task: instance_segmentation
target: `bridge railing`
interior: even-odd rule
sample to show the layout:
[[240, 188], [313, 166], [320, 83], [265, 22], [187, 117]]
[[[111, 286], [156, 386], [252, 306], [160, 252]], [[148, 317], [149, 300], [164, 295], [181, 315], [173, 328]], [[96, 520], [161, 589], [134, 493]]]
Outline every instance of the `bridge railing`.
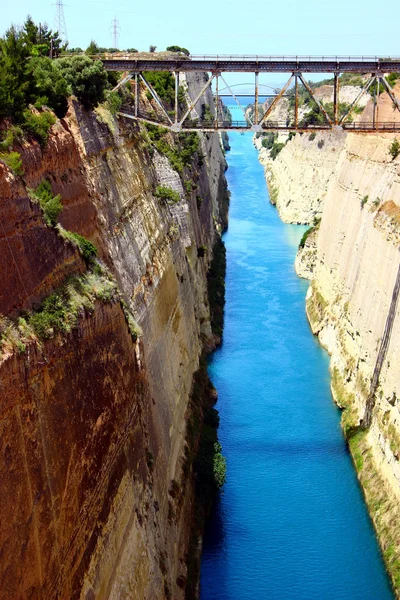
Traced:
[[346, 55], [328, 55], [324, 56], [304, 55], [229, 55], [225, 54], [209, 55], [198, 55], [192, 54], [188, 57], [193, 60], [210, 61], [247, 61], [288, 62], [299, 62], [303, 61], [310, 62], [375, 62], [382, 61], [386, 62], [395, 61], [399, 61], [400, 57], [390, 57], [371, 55], [354, 56]]

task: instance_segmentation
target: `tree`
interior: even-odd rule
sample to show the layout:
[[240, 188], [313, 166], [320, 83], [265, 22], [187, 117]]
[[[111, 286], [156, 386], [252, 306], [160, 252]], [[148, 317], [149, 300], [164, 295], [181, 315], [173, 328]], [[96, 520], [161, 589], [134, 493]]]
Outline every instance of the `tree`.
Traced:
[[71, 90], [82, 103], [85, 108], [91, 108], [104, 100], [105, 91], [108, 86], [108, 81], [107, 74], [101, 61], [93, 61], [87, 56], [75, 56], [58, 59], [60, 70]]
[[88, 55], [93, 55], [98, 54], [100, 53], [100, 49], [97, 44], [94, 40], [91, 40], [91, 41], [85, 52]]
[[0, 39], [0, 117], [7, 117], [11, 116], [16, 117], [21, 116], [22, 112], [26, 105], [25, 100], [25, 91], [27, 84], [25, 74], [25, 63], [28, 56], [28, 51], [23, 42], [21, 34], [12, 26], [6, 33], [4, 38]]
[[150, 53], [154, 53], [156, 51], [157, 47], [153, 45], [150, 45], [149, 50]]
[[27, 49], [30, 56], [50, 56], [51, 52], [56, 57], [60, 52], [62, 42], [57, 32], [53, 32], [48, 27], [47, 23], [36, 25], [29, 14], [23, 26], [21, 36], [22, 40]]
[[174, 45], [166, 47], [166, 50], [172, 52], [180, 52], [188, 56], [190, 55], [189, 49], [188, 51], [186, 48], [175, 45]]
[[65, 114], [67, 110], [67, 98], [71, 93], [72, 88], [67, 82], [60, 67], [58, 60], [52, 60], [47, 57], [37, 57], [29, 59], [26, 71], [29, 84], [27, 98], [30, 103], [35, 104], [40, 100], [41, 104], [45, 104], [54, 110], [58, 117], [62, 118]]

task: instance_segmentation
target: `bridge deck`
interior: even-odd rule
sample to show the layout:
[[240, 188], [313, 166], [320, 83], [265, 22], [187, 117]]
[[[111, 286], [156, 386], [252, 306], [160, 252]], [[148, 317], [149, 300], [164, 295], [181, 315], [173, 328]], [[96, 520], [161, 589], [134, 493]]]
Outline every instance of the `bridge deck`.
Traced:
[[286, 72], [319, 73], [344, 73], [348, 72], [361, 73], [381, 73], [400, 72], [400, 58], [381, 58], [374, 56], [353, 57], [349, 56], [329, 56], [325, 57], [303, 56], [203, 56], [175, 57], [158, 59], [140, 58], [133, 55], [128, 55], [109, 58], [101, 58], [106, 70], [115, 71], [131, 71], [135, 72], [158, 71], [175, 71], [179, 72], [196, 71], [219, 72], [261, 72], [282, 73]]

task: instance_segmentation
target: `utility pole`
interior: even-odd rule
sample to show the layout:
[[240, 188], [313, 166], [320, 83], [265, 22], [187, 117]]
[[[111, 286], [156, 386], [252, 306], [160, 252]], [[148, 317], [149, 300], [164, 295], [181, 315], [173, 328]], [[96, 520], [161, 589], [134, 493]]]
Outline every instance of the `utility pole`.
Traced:
[[68, 42], [67, 28], [66, 25], [64, 13], [64, 6], [63, 0], [56, 0], [55, 7], [56, 5], [56, 11], [54, 23], [55, 29], [57, 31], [60, 38], [64, 43]]
[[121, 29], [119, 25], [119, 23], [116, 17], [115, 15], [110, 28], [111, 28], [113, 39], [113, 47], [118, 50], [118, 45], [119, 41], [118, 40]]

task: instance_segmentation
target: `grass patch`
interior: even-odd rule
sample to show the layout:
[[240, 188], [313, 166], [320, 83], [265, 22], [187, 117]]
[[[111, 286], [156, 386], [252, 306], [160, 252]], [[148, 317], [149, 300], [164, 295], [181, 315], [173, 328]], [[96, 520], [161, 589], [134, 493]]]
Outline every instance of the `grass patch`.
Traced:
[[79, 316], [83, 311], [93, 312], [96, 299], [108, 304], [119, 299], [116, 282], [104, 276], [90, 272], [82, 276], [71, 278], [67, 284], [44, 300], [38, 310], [27, 316], [27, 323], [32, 329], [37, 338], [41, 340], [52, 338], [59, 333], [69, 333], [77, 324]]
[[58, 225], [58, 230], [61, 236], [62, 237], [72, 242], [79, 249], [80, 253], [84, 259], [87, 264], [92, 264], [97, 256], [97, 249], [95, 245], [91, 242], [79, 234], [68, 231]]
[[25, 351], [28, 344], [34, 341], [41, 341], [50, 339], [59, 334], [68, 333], [77, 325], [79, 317], [85, 312], [90, 313], [94, 312], [96, 299], [106, 303], [117, 301], [119, 297], [116, 283], [104, 273], [91, 272], [71, 278], [58, 290], [44, 299], [36, 311], [28, 312], [15, 321], [0, 316], [0, 356], [14, 352], [21, 353]]
[[45, 222], [50, 226], [55, 226], [57, 223], [59, 215], [63, 207], [61, 200], [61, 196], [59, 194], [54, 196], [52, 192], [50, 182], [44, 179], [34, 191], [31, 190], [31, 196], [38, 201], [42, 209]]
[[23, 170], [22, 162], [21, 157], [19, 153], [14, 151], [6, 153], [0, 153], [0, 160], [6, 164], [9, 168], [15, 175], [22, 176], [24, 171]]
[[56, 118], [51, 112], [45, 112], [38, 114], [34, 114], [29, 110], [25, 110], [23, 113], [22, 129], [39, 142], [41, 146], [45, 146], [48, 139], [50, 128], [56, 123]]
[[16, 143], [21, 141], [23, 137], [23, 132], [21, 128], [16, 126], [12, 126], [2, 133], [2, 138], [0, 142], [0, 151], [2, 152], [11, 151], [13, 147]]

